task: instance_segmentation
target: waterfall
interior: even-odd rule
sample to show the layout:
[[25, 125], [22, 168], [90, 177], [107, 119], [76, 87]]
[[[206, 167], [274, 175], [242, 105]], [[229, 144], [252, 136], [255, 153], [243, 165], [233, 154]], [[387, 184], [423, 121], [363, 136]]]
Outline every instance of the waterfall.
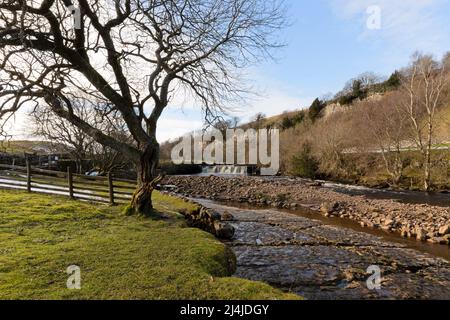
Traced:
[[206, 175], [211, 175], [215, 174], [222, 175], [247, 175], [247, 167], [245, 166], [224, 165], [223, 165], [218, 165], [214, 166], [204, 166], [203, 169], [203, 174]]

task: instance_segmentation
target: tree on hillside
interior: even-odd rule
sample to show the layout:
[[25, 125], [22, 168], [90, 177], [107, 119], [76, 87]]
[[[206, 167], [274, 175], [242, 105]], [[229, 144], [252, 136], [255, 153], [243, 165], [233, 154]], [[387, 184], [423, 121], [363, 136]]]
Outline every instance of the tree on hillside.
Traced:
[[261, 129], [262, 127], [263, 122], [266, 120], [266, 115], [263, 113], [260, 112], [253, 116], [254, 117], [250, 120], [253, 122], [255, 130], [256, 129]]
[[409, 135], [408, 124], [408, 117], [403, 111], [401, 106], [406, 96], [399, 92], [387, 93], [381, 100], [362, 101], [354, 110], [353, 128], [361, 149], [380, 154], [386, 171], [390, 175], [393, 186], [397, 186], [401, 180], [405, 166], [405, 154], [402, 149]]
[[[81, 0], [74, 1], [75, 11], [70, 0], [9, 0], [0, 2], [0, 118], [4, 119], [26, 105], [47, 106], [59, 117], [63, 118], [87, 134], [99, 143], [123, 154], [136, 168], [138, 175], [138, 186], [131, 203], [132, 212], [148, 215], [152, 212], [151, 194], [158, 179], [155, 175], [159, 154], [159, 145], [156, 139], [158, 120], [175, 95], [185, 94], [196, 99], [202, 106], [206, 118], [213, 118], [225, 108], [225, 102], [236, 102], [246, 91], [238, 71], [269, 56], [271, 49], [279, 48], [276, 33], [285, 23], [282, 1], [244, 0], [128, 0], [117, 1]], [[74, 110], [75, 93], [80, 91], [106, 106], [104, 114], [118, 112], [133, 139], [133, 143], [122, 142], [95, 125], [79, 117]]]
[[445, 92], [449, 90], [450, 78], [448, 71], [450, 66], [445, 59], [440, 63], [434, 60], [432, 56], [417, 53], [413, 55], [410, 67], [406, 69], [402, 87], [408, 97], [408, 101], [404, 105], [404, 110], [409, 117], [411, 127], [414, 133], [413, 139], [422, 156], [423, 176], [423, 189], [428, 192], [431, 187], [432, 148], [434, 143], [436, 124], [436, 115], [439, 108], [444, 104]]
[[313, 122], [317, 120], [320, 116], [323, 109], [325, 109], [326, 105], [326, 103], [316, 98], [311, 105], [309, 109], [309, 114], [308, 112], [309, 117]]
[[337, 101], [342, 105], [348, 105], [352, 103], [357, 99], [361, 100], [366, 98], [368, 94], [375, 86], [375, 85], [380, 83], [380, 77], [372, 72], [366, 72], [359, 75], [359, 76], [348, 81], [344, 87], [344, 89], [336, 95]]
[[291, 161], [292, 165], [291, 174], [302, 177], [312, 179], [316, 178], [317, 173], [318, 169], [318, 164], [316, 159], [312, 155], [312, 149], [310, 141], [306, 141], [301, 145], [300, 153], [295, 155]]
[[395, 71], [384, 83], [385, 87], [389, 89], [394, 89], [398, 88], [401, 84], [401, 78], [402, 80], [401, 74], [399, 71]]

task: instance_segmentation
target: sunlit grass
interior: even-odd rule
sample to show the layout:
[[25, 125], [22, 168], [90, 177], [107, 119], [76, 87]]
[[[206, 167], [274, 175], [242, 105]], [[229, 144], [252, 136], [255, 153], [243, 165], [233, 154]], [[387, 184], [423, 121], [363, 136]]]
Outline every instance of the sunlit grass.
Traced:
[[[0, 190], [0, 298], [5, 299], [292, 299], [298, 296], [283, 293], [265, 284], [230, 277], [235, 259], [231, 251], [214, 237], [200, 230], [188, 228], [176, 211], [195, 209], [195, 205], [155, 192], [154, 198], [155, 208], [166, 218], [152, 219], [124, 216], [124, 207], [111, 207], [70, 200], [64, 197], [39, 195], [20, 192]], [[81, 290], [70, 290], [66, 288], [67, 275], [66, 270], [69, 265], [78, 265], [81, 270]]]

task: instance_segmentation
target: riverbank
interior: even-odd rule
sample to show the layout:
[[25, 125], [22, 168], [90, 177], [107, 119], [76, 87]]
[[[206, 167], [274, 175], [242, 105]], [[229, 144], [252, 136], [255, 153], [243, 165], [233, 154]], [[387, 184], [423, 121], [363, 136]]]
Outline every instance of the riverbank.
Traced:
[[[296, 295], [284, 293], [264, 283], [232, 277], [235, 270], [235, 256], [228, 247], [209, 234], [196, 228], [188, 228], [184, 218], [178, 212], [199, 210], [196, 205], [155, 191], [153, 201], [158, 214], [152, 219], [125, 215], [123, 206], [112, 207], [72, 200], [56, 195], [44, 195], [20, 191], [0, 190], [0, 299], [101, 299], [135, 300], [140, 299], [180, 299], [185, 300], [208, 299], [254, 299], [258, 300], [285, 299], [300, 299]], [[81, 288], [73, 290], [66, 287], [70, 275], [66, 272], [69, 266], [79, 267]]]
[[276, 208], [296, 209], [302, 207], [306, 207], [326, 216], [333, 216], [352, 220], [358, 222], [361, 226], [381, 229], [385, 231], [398, 233], [405, 237], [412, 238], [433, 243], [450, 244], [450, 208], [425, 204], [403, 203], [394, 200], [384, 199], [370, 199], [362, 195], [352, 195], [346, 194], [322, 187], [320, 183], [309, 182], [299, 179], [248, 177], [239, 177], [233, 178], [212, 176], [208, 177], [182, 176], [172, 176], [166, 178], [164, 183], [177, 186], [173, 191], [184, 196], [214, 200], [247, 203], [260, 206], [270, 206]]

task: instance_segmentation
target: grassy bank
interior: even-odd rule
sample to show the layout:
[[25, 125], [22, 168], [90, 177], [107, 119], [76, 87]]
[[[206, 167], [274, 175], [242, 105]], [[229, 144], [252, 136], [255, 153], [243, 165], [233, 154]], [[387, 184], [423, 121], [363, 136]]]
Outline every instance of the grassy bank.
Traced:
[[[122, 207], [109, 207], [69, 200], [63, 197], [49, 196], [20, 192], [0, 190], [0, 299], [291, 299], [297, 296], [283, 293], [265, 284], [229, 277], [234, 258], [229, 249], [212, 236], [200, 230], [187, 227], [182, 217], [176, 214], [179, 209], [191, 206], [180, 200], [156, 193], [154, 199], [156, 208], [165, 218], [156, 220], [124, 216]], [[70, 290], [65, 286], [69, 275], [65, 271], [71, 265], [79, 266], [81, 270], [81, 290]]]

